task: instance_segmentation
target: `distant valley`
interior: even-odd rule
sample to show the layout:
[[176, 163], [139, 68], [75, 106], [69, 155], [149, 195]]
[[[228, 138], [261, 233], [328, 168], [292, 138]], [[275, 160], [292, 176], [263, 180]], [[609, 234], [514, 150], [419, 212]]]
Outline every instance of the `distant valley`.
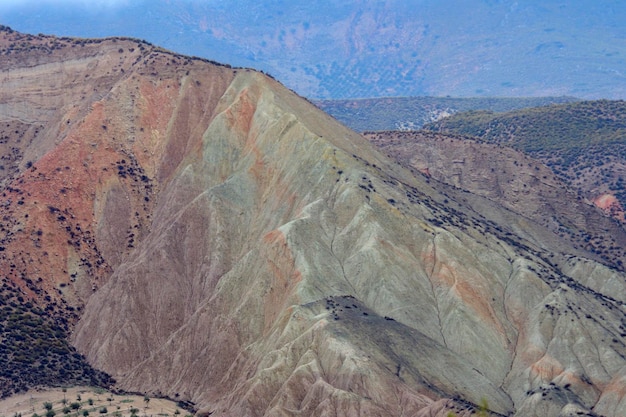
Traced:
[[317, 106], [344, 124], [357, 132], [374, 131], [406, 131], [419, 130], [425, 125], [457, 113], [475, 110], [489, 111], [497, 113], [532, 107], [546, 106], [546, 105], [579, 101], [573, 97], [540, 97], [524, 98], [512, 97], [470, 98], [448, 97], [389, 97], [352, 100], [319, 100], [314, 102]]
[[321, 1], [311, 2], [276, 0], [263, 1], [241, 0], [236, 2], [184, 0], [152, 0], [139, 2], [121, 1], [29, 1], [0, 3], [0, 22], [23, 32], [94, 38], [112, 36], [133, 36], [183, 54], [202, 57], [236, 66], [256, 68], [272, 75], [299, 94], [312, 99], [345, 99], [398, 96], [502, 97], [571, 96], [589, 99], [626, 99], [625, 67], [626, 53], [625, 31], [626, 3], [616, 0], [579, 0], [572, 2], [549, 0], [451, 0]]

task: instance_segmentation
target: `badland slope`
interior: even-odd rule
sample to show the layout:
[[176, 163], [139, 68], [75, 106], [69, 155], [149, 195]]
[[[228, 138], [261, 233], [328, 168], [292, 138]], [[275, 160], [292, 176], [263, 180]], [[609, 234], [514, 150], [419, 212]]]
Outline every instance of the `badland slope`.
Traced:
[[623, 226], [610, 216], [593, 201], [583, 198], [579, 192], [561, 180], [548, 166], [520, 151], [475, 139], [471, 137], [425, 131], [404, 132], [396, 131], [381, 132], [365, 132], [364, 136], [388, 155], [400, 163], [455, 188], [483, 196], [545, 227], [569, 241], [575, 247], [585, 248], [607, 263], [621, 270], [626, 259], [624, 251], [626, 240]]
[[20, 293], [15, 303], [38, 305], [67, 326], [68, 338], [91, 365], [113, 376], [116, 388], [194, 402], [201, 415], [422, 416], [469, 415], [483, 402], [495, 415], [623, 415], [626, 409], [625, 276], [621, 270], [541, 225], [481, 195], [464, 192], [402, 167], [366, 141], [269, 77], [255, 72], [182, 57], [128, 38], [91, 41], [22, 35], [3, 28], [1, 33], [0, 100], [3, 135], [10, 149], [2, 184], [3, 248], [0, 263], [7, 284]]
[[624, 207], [626, 203], [626, 189], [624, 183], [626, 172], [626, 101], [596, 100], [517, 110], [498, 114], [485, 111], [459, 113], [426, 125], [424, 129], [472, 136], [485, 141], [515, 148], [523, 151], [546, 164], [570, 187], [579, 190], [582, 195], [619, 220], [624, 221]]

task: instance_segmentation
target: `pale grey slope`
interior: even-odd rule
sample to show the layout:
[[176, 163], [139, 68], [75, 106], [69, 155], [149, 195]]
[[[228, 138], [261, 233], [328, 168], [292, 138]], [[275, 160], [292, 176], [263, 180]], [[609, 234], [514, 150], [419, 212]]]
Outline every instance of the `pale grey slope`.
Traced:
[[[590, 280], [573, 259], [567, 270], [554, 266], [548, 254], [550, 232], [537, 225], [526, 227], [513, 214], [485, 200], [493, 219], [514, 219], [514, 225], [500, 225], [466, 208], [463, 195], [444, 197], [425, 177], [415, 176], [378, 154], [367, 142], [271, 80], [254, 73], [240, 72], [217, 104], [212, 120], [202, 128], [201, 141], [183, 158], [160, 193], [150, 232], [115, 270], [109, 282], [91, 297], [74, 336], [75, 345], [96, 365], [112, 373], [123, 389], [151, 392], [193, 401], [213, 415], [398, 415], [401, 409], [447, 415], [440, 398], [457, 398], [450, 405], [475, 404], [486, 398], [492, 411], [526, 417], [547, 410], [556, 415], [574, 408], [590, 412], [597, 403], [612, 417], [624, 412], [621, 376], [626, 363], [623, 331], [624, 305], [618, 294], [601, 294], [616, 287], [596, 285], [597, 294], [582, 284], [605, 279], [624, 280], [624, 275], [586, 259], [597, 275]], [[559, 251], [578, 253], [555, 237]]]

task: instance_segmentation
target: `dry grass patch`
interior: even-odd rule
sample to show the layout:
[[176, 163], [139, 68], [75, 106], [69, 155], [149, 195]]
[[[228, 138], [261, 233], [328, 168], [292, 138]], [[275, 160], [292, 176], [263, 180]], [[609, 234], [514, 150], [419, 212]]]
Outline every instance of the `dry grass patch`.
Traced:
[[129, 417], [133, 415], [140, 417], [146, 416], [155, 417], [184, 417], [191, 414], [178, 406], [175, 402], [163, 399], [130, 394], [126, 395], [114, 394], [101, 388], [83, 387], [64, 388], [49, 388], [33, 389], [25, 393], [9, 397], [0, 401], [0, 417], [53, 417]]

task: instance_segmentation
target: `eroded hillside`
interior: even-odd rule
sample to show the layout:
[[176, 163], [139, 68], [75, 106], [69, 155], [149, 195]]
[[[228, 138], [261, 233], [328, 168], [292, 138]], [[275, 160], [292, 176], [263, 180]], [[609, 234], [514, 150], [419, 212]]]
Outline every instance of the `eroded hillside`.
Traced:
[[[26, 45], [53, 42], [54, 38], [26, 38], [4, 29], [1, 42], [25, 45], [1, 73], [2, 122], [39, 126], [29, 137], [6, 133], [21, 155], [3, 185], [4, 246], [0, 266], [26, 300], [48, 308], [52, 316], [67, 317], [73, 344], [92, 365], [116, 378], [116, 387], [194, 402], [203, 415], [433, 416], [470, 415], [484, 399], [495, 414], [525, 416], [585, 413], [612, 416], [625, 414], [626, 336], [624, 274], [566, 239], [480, 195], [454, 191], [396, 164], [363, 139], [265, 75], [178, 56], [136, 41], [119, 39], [87, 43], [82, 47], [67, 39], [50, 53]], [[49, 68], [57, 68], [57, 76], [46, 75]]]
[[562, 181], [614, 217], [624, 222], [624, 207], [626, 203], [626, 190], [623, 182], [626, 171], [626, 103], [622, 101], [596, 100], [511, 111], [499, 114], [482, 111], [460, 113], [424, 126], [430, 130], [474, 136], [488, 142], [514, 147], [527, 153], [548, 165]]
[[572, 246], [595, 254], [594, 258], [622, 271], [625, 262], [626, 234], [621, 224], [596, 207], [594, 202], [584, 199], [576, 190], [569, 187], [547, 166], [523, 153], [514, 149], [476, 140], [469, 137], [425, 131], [409, 132], [388, 131], [364, 133], [365, 137], [387, 154], [402, 164], [450, 186], [482, 196], [539, 224], [568, 241]]

